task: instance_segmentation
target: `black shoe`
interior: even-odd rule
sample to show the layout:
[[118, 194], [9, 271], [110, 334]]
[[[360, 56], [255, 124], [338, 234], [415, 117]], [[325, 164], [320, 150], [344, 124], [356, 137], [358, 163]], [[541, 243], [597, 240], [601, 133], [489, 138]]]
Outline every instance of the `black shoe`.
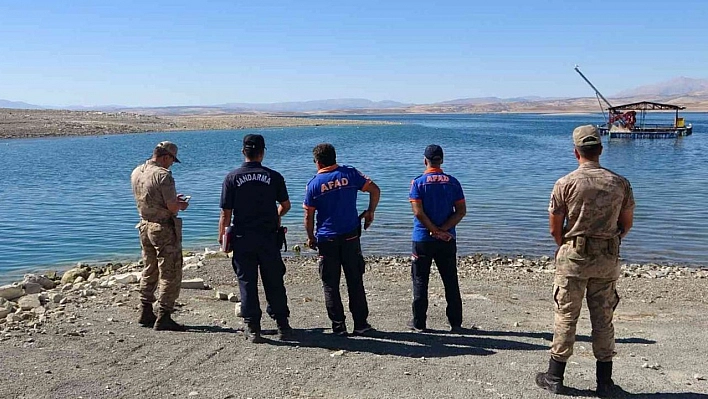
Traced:
[[151, 304], [141, 304], [141, 315], [138, 322], [141, 326], [146, 327], [153, 328], [158, 317], [154, 314], [153, 309]]
[[154, 330], [159, 331], [171, 331], [182, 332], [186, 331], [185, 326], [177, 323], [171, 318], [170, 313], [164, 312], [160, 312], [154, 325]]
[[375, 329], [368, 323], [366, 323], [362, 325], [354, 328], [353, 333], [353, 335], [356, 335], [360, 336], [365, 335], [368, 333], [375, 331]]
[[598, 383], [596, 391], [596, 395], [601, 398], [622, 398], [627, 396], [627, 392], [623, 390], [620, 386], [616, 385], [611, 379], [609, 382]]
[[423, 333], [428, 331], [426, 327], [424, 327], [420, 328], [415, 326], [415, 324], [413, 320], [410, 320], [407, 324], [407, 326], [411, 331]]
[[544, 373], [538, 373], [536, 376], [535, 381], [538, 386], [555, 394], [560, 394], [564, 393], [565, 389], [563, 382], [566, 363], [557, 361], [552, 358], [549, 361], [548, 371]]
[[289, 341], [293, 339], [293, 335], [294, 331], [290, 325], [287, 319], [285, 319], [277, 322], [278, 328], [278, 335], [280, 340], [285, 341]]
[[626, 393], [624, 390], [617, 385], [615, 385], [611, 377], [612, 375], [613, 361], [605, 362], [598, 362], [596, 364], [597, 385], [596, 394], [599, 397], [605, 398], [624, 397]]
[[458, 334], [462, 334], [466, 332], [466, 329], [459, 325], [455, 325], [457, 326], [451, 326], [450, 331], [451, 333]]
[[332, 322], [332, 333], [337, 336], [344, 337], [348, 335], [347, 328], [345, 322]]
[[537, 373], [535, 380], [536, 385], [551, 392], [555, 394], [559, 394], [563, 393], [564, 387], [562, 381], [558, 381], [552, 376], [548, 373]]
[[246, 339], [255, 344], [265, 343], [265, 339], [261, 335], [261, 330], [259, 326], [248, 325], [244, 330], [244, 334]]

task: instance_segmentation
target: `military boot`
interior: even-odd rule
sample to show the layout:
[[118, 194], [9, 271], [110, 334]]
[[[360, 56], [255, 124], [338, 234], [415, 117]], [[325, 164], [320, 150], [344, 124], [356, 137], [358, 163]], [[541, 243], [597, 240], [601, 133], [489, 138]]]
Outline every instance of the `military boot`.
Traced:
[[249, 323], [244, 330], [244, 334], [247, 340], [248, 340], [255, 344], [264, 343], [265, 339], [261, 335], [261, 329], [259, 324], [253, 324]]
[[141, 306], [141, 315], [138, 322], [141, 326], [152, 328], [156, 322], [157, 318], [153, 311], [152, 304], [143, 303]]
[[186, 331], [186, 328], [172, 320], [170, 312], [166, 312], [161, 310], [158, 313], [157, 319], [153, 328], [158, 331], [173, 331], [182, 332]]
[[538, 373], [536, 376], [535, 381], [538, 386], [551, 392], [557, 394], [563, 393], [564, 389], [563, 382], [564, 374], [566, 363], [557, 361], [552, 358], [549, 361], [549, 367], [547, 372], [543, 373]]
[[596, 368], [597, 386], [596, 393], [598, 397], [607, 398], [622, 397], [625, 391], [614, 383], [612, 379], [612, 373], [613, 363], [612, 361], [606, 362], [597, 361], [596, 364]]
[[293, 339], [293, 330], [289, 323], [288, 319], [286, 318], [277, 321], [277, 324], [279, 339], [283, 341], [289, 341]]

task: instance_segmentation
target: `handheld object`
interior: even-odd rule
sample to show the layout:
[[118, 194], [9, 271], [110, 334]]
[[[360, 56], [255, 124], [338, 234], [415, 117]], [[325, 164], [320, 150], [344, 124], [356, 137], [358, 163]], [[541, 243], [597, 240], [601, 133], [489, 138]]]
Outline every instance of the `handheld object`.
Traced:
[[185, 195], [182, 199], [186, 202], [189, 202], [191, 198], [192, 197], [188, 195], [186, 197]]
[[231, 236], [232, 226], [230, 226], [226, 228], [225, 232], [222, 237], [222, 243], [221, 250], [226, 253], [231, 252], [232, 252], [232, 247]]
[[283, 248], [283, 252], [287, 252], [288, 248], [287, 247], [287, 240], [286, 236], [287, 232], [287, 227], [282, 226], [278, 228], [277, 233], [277, 244], [279, 251], [282, 247]]

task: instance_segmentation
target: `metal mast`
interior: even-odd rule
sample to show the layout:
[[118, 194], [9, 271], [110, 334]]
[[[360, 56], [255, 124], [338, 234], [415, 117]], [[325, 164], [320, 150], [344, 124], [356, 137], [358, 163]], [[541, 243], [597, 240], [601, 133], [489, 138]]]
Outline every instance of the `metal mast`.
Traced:
[[[595, 92], [600, 106], [601, 111], [606, 120], [608, 127], [610, 123], [610, 119], [609, 115], [605, 117], [605, 112], [600, 102], [600, 98], [606, 103], [609, 109], [614, 108], [611, 104], [599, 91], [585, 76], [579, 69], [579, 66], [576, 64], [574, 68], [577, 73], [582, 77]], [[607, 110], [610, 114], [612, 111]]]

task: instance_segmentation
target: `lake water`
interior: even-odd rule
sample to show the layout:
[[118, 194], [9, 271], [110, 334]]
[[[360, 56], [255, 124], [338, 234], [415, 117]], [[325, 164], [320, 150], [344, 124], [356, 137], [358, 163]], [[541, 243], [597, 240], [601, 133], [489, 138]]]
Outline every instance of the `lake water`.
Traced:
[[[481, 115], [420, 115], [360, 116], [355, 118], [398, 122], [402, 125], [251, 129], [235, 131], [170, 132], [92, 137], [0, 140], [0, 280], [7, 282], [27, 271], [58, 268], [80, 261], [97, 261], [139, 257], [139, 241], [134, 226], [138, 219], [128, 179], [133, 168], [148, 158], [155, 143], [167, 139], [179, 144], [181, 163], [172, 167], [178, 191], [193, 196], [189, 209], [184, 213], [184, 248], [216, 247], [220, 187], [226, 173], [242, 162], [240, 151], [243, 134], [256, 132], [264, 135], [268, 148], [264, 164], [281, 172], [286, 179], [294, 209], [284, 218], [290, 245], [305, 241], [301, 205], [305, 184], [316, 173], [311, 154], [312, 147], [321, 142], [332, 142], [337, 149], [339, 163], [353, 165], [368, 175], [382, 187], [382, 198], [373, 227], [362, 237], [365, 254], [409, 254], [412, 215], [407, 198], [410, 181], [424, 170], [422, 153], [427, 144], [438, 143], [445, 149], [444, 170], [460, 179], [467, 197], [468, 213], [458, 229], [460, 253], [552, 255], [555, 248], [547, 228], [547, 203], [554, 181], [577, 167], [572, 151], [571, 131], [576, 125], [601, 122], [601, 115], [552, 115], [487, 114]], [[627, 177], [633, 185], [636, 200], [635, 227], [623, 242], [623, 258], [628, 262], [653, 262], [708, 265], [708, 164], [705, 159], [708, 152], [708, 114], [685, 114], [694, 127], [694, 135], [676, 140], [612, 140], [606, 143], [601, 164]], [[360, 200], [360, 210], [366, 208], [367, 194]]]

